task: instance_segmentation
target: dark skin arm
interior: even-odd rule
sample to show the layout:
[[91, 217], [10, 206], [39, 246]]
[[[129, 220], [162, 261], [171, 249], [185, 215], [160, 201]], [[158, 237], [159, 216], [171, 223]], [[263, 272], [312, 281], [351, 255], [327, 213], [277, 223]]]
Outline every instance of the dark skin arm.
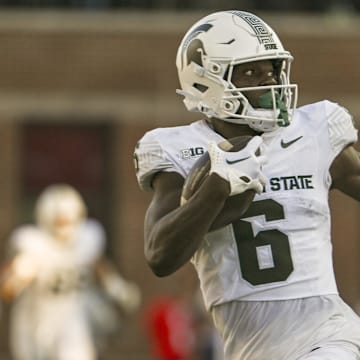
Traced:
[[[192, 196], [186, 204], [180, 207], [180, 199], [184, 180], [179, 174], [161, 172], [156, 175], [152, 183], [154, 194], [145, 218], [145, 256], [150, 267], [157, 276], [167, 276], [174, 272], [190, 260], [192, 256], [199, 247], [204, 237], [208, 232], [224, 226], [241, 217], [243, 211], [239, 212], [239, 209], [246, 209], [251, 198], [247, 197], [244, 207], [244, 199], [241, 195], [229, 197], [230, 187], [228, 182], [213, 174], [202, 184], [197, 193]], [[258, 135], [247, 126], [228, 123], [221, 120], [212, 119], [212, 125], [215, 131], [227, 138], [243, 135]]]
[[229, 198], [230, 187], [228, 183], [216, 174], [209, 175], [199, 189], [189, 200], [186, 204], [180, 206], [180, 198], [184, 180], [178, 173], [167, 173], [159, 172], [153, 181], [154, 194], [145, 218], [145, 256], [150, 267], [157, 276], [168, 276], [189, 261], [202, 242], [205, 235], [210, 231], [223, 226], [240, 217], [239, 210], [239, 202], [244, 201], [242, 197], [234, 196]]
[[360, 153], [352, 146], [348, 146], [336, 157], [331, 167], [330, 172], [333, 180], [332, 187], [333, 189], [337, 189], [347, 195], [360, 202]]
[[[351, 197], [355, 200], [360, 201], [360, 153], [356, 149], [354, 145], [349, 145], [340, 152], [333, 162], [330, 169], [330, 173], [332, 178], [332, 189], [336, 189]], [[354, 125], [358, 130], [360, 127], [360, 121], [356, 119], [353, 119]]]

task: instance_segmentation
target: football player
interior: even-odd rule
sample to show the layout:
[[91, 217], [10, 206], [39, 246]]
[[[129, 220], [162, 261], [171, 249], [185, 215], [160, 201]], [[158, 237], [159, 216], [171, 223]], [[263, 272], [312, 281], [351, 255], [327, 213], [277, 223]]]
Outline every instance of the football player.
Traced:
[[95, 284], [100, 284], [104, 292], [124, 310], [130, 313], [138, 308], [140, 301], [140, 292], [137, 285], [124, 279], [117, 273], [109, 260], [104, 257], [105, 234], [103, 228], [97, 221], [87, 218], [87, 209], [82, 197], [73, 187], [63, 184], [56, 184], [45, 189], [37, 200], [35, 212], [36, 218], [36, 225], [23, 225], [14, 230], [10, 238], [10, 257], [1, 274], [0, 293], [3, 299], [7, 301], [14, 300], [10, 318], [10, 346], [14, 360], [35, 360], [46, 359], [69, 360], [95, 360], [97, 351], [94, 335], [102, 335], [111, 331], [118, 325], [113, 322], [119, 319], [115, 310], [96, 289]]
[[[353, 145], [358, 139], [351, 115], [342, 106], [326, 100], [297, 108], [297, 86], [290, 81], [292, 56], [283, 46], [274, 30], [258, 16], [244, 11], [221, 11], [204, 17], [191, 27], [179, 46], [176, 61], [181, 88], [178, 92], [183, 95], [186, 109], [204, 114], [204, 118], [189, 125], [157, 129], [147, 132], [136, 146], [135, 155], [137, 176], [141, 189], [154, 192], [145, 219], [145, 257], [153, 272], [159, 276], [169, 276], [190, 260], [197, 271], [205, 304], [224, 340], [225, 358], [229, 360], [287, 360], [304, 359], [351, 360], [360, 359], [360, 319], [339, 296], [333, 269], [328, 196], [330, 189], [337, 189], [360, 201], [360, 158]], [[198, 158], [207, 150], [210, 157], [212, 167], [199, 189], [181, 206], [180, 201], [184, 180]], [[234, 153], [221, 150], [217, 144], [229, 138], [250, 134], [252, 139], [244, 149]], [[251, 189], [258, 194], [245, 212], [235, 210], [240, 206], [236, 195]]]

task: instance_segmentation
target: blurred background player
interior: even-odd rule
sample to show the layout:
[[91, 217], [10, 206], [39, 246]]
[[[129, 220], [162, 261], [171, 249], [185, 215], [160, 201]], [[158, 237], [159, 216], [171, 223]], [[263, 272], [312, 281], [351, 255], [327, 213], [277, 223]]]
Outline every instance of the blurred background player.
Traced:
[[37, 200], [35, 211], [36, 225], [24, 225], [14, 230], [9, 239], [9, 256], [1, 275], [1, 295], [4, 300], [12, 303], [10, 319], [10, 346], [14, 360], [40, 360], [45, 359], [68, 360], [96, 360], [98, 339], [118, 327], [119, 315], [113, 304], [117, 304], [125, 313], [131, 313], [137, 310], [140, 304], [140, 292], [137, 285], [122, 278], [111, 263], [104, 257], [105, 237], [104, 229], [96, 220], [88, 219], [86, 205], [78, 191], [66, 184], [56, 184], [45, 189]]

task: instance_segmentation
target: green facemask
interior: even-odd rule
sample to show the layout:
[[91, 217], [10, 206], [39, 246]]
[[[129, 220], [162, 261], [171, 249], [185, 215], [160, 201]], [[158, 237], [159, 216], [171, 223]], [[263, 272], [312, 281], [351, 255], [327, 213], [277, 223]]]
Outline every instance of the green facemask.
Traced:
[[[285, 127], [289, 125], [290, 124], [288, 111], [284, 103], [280, 98], [280, 97], [279, 93], [275, 92], [275, 98], [276, 104], [275, 108], [279, 110], [280, 112], [278, 117], [279, 121], [278, 120], [277, 125], [281, 127]], [[273, 99], [271, 91], [268, 91], [260, 96], [258, 100], [259, 107], [266, 109], [273, 109]]]

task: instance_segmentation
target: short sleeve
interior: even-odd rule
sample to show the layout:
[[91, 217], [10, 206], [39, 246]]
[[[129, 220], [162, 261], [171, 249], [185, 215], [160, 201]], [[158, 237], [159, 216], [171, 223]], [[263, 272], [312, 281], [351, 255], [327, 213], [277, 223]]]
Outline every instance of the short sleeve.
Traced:
[[328, 126], [330, 146], [333, 153], [333, 157], [335, 157], [347, 146], [351, 144], [356, 142], [358, 137], [358, 133], [354, 126], [352, 117], [350, 113], [344, 108], [334, 103], [327, 101], [326, 104], [326, 114], [328, 122]]
[[43, 244], [48, 241], [48, 236], [39, 228], [35, 226], [31, 225], [22, 225], [14, 230], [11, 234], [9, 240], [9, 250], [11, 254], [18, 253], [27, 253], [32, 254], [41, 253], [43, 248]]
[[43, 258], [47, 256], [46, 249], [46, 245], [49, 239], [47, 235], [42, 230], [35, 226], [31, 225], [22, 225], [14, 230], [10, 236], [9, 241], [8, 255], [11, 260], [12, 258], [12, 264], [13, 270], [17, 276], [24, 277], [35, 276], [39, 270], [39, 264], [41, 264]]
[[172, 171], [179, 172], [175, 168], [173, 162], [169, 160], [169, 157], [157, 137], [154, 131], [146, 133], [142, 139], [137, 143], [134, 154], [135, 169], [138, 182], [141, 188], [146, 191], [151, 191], [152, 189], [151, 183], [154, 175], [161, 171], [171, 172]]

